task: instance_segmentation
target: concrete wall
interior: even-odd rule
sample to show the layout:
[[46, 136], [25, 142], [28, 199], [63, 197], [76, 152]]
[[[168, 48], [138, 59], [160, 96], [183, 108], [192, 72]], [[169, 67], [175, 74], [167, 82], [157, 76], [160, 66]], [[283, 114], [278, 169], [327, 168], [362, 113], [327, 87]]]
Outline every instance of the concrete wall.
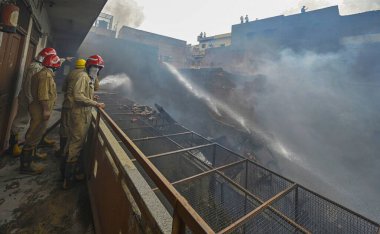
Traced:
[[126, 73], [132, 77], [139, 77], [141, 73], [149, 71], [151, 66], [158, 63], [158, 49], [154, 47], [143, 44], [133, 41], [114, 38], [90, 32], [85, 39], [78, 51], [79, 57], [85, 58], [93, 54], [97, 54], [101, 55], [105, 62], [105, 67], [101, 72], [101, 76], [111, 75], [121, 73]]
[[287, 16], [278, 16], [261, 20], [253, 21], [248, 23], [232, 25], [232, 46], [237, 47], [259, 47], [263, 42], [270, 43], [272, 48], [290, 48], [296, 50], [312, 50], [324, 52], [340, 50], [341, 46], [340, 41], [343, 37], [362, 35], [365, 34], [380, 33], [380, 25], [368, 22], [380, 22], [380, 11], [367, 12], [354, 15], [340, 16], [338, 6], [327, 8], [299, 14]]
[[165, 36], [152, 33], [140, 30], [135, 29], [125, 26], [123, 26], [120, 30], [118, 37], [121, 39], [125, 39], [156, 47], [158, 48], [160, 61], [164, 61], [169, 62], [177, 67], [184, 67], [186, 62], [185, 54], [186, 52], [186, 41], [176, 39]]
[[300, 14], [288, 16], [278, 16], [270, 18], [232, 26], [232, 46], [241, 47], [255, 47], [255, 43], [258, 44], [261, 42], [271, 43], [274, 48], [312, 49], [325, 50], [336, 50], [339, 46], [339, 33], [340, 19], [338, 7], [331, 7], [328, 8]]
[[112, 30], [99, 27], [92, 27], [90, 31], [90, 32], [100, 35], [102, 35], [113, 38], [116, 38], [116, 31]]
[[[122, 148], [113, 134], [102, 120], [100, 119], [99, 128], [91, 127], [88, 138], [89, 140], [85, 150], [87, 162], [86, 168], [88, 179], [87, 183], [88, 187], [96, 233], [169, 233], [171, 232], [172, 222], [171, 216], [168, 212], [130, 159], [131, 156]], [[94, 110], [94, 120], [97, 114]]]
[[354, 15], [340, 16], [338, 6], [327, 8], [299, 14], [287, 16], [282, 15], [260, 20], [252, 21], [248, 23], [233, 25], [231, 37], [232, 43], [228, 48], [210, 48], [206, 50], [205, 54], [196, 59], [196, 64], [200, 67], [222, 67], [231, 72], [239, 72], [241, 67], [248, 67], [243, 64], [251, 64], [249, 60], [253, 58], [259, 59], [256, 55], [262, 52], [278, 52], [285, 49], [291, 49], [295, 51], [301, 51], [306, 50], [321, 53], [337, 52], [349, 44], [368, 43], [379, 42], [380, 25], [372, 22], [380, 22], [380, 11], [366, 12]]
[[[44, 47], [50, 32], [50, 24], [44, 7], [37, 9], [33, 2], [31, 5], [26, 5], [24, 1], [18, 0], [15, 4], [20, 7], [19, 24], [17, 32], [13, 34], [5, 32], [0, 33], [0, 41], [1, 39], [0, 48], [1, 60], [0, 68], [2, 88], [0, 92], [0, 116], [0, 151], [5, 150], [8, 146], [8, 141], [9, 133], [12, 121], [17, 111], [17, 97], [20, 91], [25, 69], [30, 64], [31, 60], [40, 49]], [[31, 38], [33, 31], [39, 31], [44, 37], [37, 38], [37, 45], [34, 45], [35, 42], [31, 41]]]

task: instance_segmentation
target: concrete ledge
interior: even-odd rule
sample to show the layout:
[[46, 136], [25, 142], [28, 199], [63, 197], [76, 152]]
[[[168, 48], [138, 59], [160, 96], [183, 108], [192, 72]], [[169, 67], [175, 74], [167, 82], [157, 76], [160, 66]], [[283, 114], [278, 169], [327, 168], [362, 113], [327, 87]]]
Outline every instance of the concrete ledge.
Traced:
[[[172, 217], [166, 209], [143, 177], [130, 159], [127, 153], [122, 147], [110, 130], [102, 120], [100, 119], [98, 135], [96, 138], [91, 138], [94, 136], [88, 135], [89, 139], [97, 139], [90, 144], [100, 144], [109, 151], [105, 150], [103, 160], [107, 160], [113, 169], [115, 177], [121, 180], [120, 186], [126, 195], [133, 212], [140, 223], [139, 225], [143, 231], [149, 233], [149, 232], [156, 233], [158, 228], [162, 233], [171, 233], [172, 225]], [[144, 219], [144, 212], [150, 214], [156, 224], [157, 227], [149, 227], [150, 224]], [[146, 208], [145, 211], [140, 209], [138, 204]], [[102, 134], [105, 137], [100, 141], [99, 139]], [[93, 115], [96, 120], [96, 113], [94, 110]], [[101, 214], [96, 214], [97, 212], [93, 214], [101, 217]], [[133, 197], [133, 195], [138, 194], [138, 197]], [[99, 152], [95, 152], [95, 154], [99, 154]], [[92, 128], [92, 133], [95, 131]], [[116, 212], [115, 215], [119, 215]]]

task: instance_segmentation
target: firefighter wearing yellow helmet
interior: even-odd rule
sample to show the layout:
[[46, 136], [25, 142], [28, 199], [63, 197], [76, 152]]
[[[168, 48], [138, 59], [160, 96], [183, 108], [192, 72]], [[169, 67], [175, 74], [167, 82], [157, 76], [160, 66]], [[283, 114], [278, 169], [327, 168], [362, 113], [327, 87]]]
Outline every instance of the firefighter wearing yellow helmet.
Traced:
[[67, 90], [68, 88], [75, 79], [78, 73], [82, 72], [85, 68], [86, 60], [82, 59], [78, 59], [75, 63], [75, 69], [70, 72], [64, 81], [63, 85], [62, 86], [62, 90], [64, 94], [64, 100], [62, 106], [61, 116], [60, 131], [59, 130], [60, 138], [60, 149], [57, 151], [56, 156], [61, 156], [64, 152], [68, 137], [69, 121], [69, 117], [70, 111], [72, 107], [72, 102], [69, 98], [67, 94]]
[[91, 115], [92, 107], [104, 108], [104, 103], [99, 103], [94, 100], [94, 93], [96, 80], [98, 80], [99, 71], [104, 67], [104, 60], [98, 55], [93, 55], [88, 58], [85, 65], [85, 69], [77, 72], [73, 78], [73, 82], [69, 82], [67, 89], [67, 98], [70, 102], [69, 127], [69, 137], [65, 151], [65, 164], [62, 164], [61, 171], [63, 172], [64, 178], [63, 188], [66, 189], [70, 188], [75, 178], [79, 179], [83, 178], [83, 166], [81, 162], [81, 151], [87, 135], [91, 120]]

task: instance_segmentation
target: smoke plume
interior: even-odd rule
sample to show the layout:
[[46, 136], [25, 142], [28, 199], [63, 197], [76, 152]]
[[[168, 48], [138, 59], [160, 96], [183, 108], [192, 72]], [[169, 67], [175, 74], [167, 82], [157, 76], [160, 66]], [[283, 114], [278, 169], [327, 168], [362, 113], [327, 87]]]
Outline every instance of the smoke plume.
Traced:
[[122, 27], [124, 25], [132, 27], [139, 27], [142, 23], [144, 19], [143, 7], [139, 6], [137, 2], [133, 0], [109, 0], [106, 5], [104, 11], [109, 14], [113, 15], [116, 22], [118, 28]]
[[[283, 48], [287, 45], [275, 46], [262, 41], [251, 43], [255, 48], [248, 48], [242, 57], [237, 59], [229, 56], [219, 56], [222, 65], [225, 64], [246, 76], [209, 72], [216, 69], [192, 69], [188, 72], [180, 71], [190, 83], [199, 87], [203, 91], [195, 90], [199, 97], [192, 92], [195, 86], [187, 86], [163, 65], [157, 61], [155, 50], [132, 42], [119, 42], [105, 43], [99, 39], [92, 41], [91, 46], [104, 56], [109, 65], [103, 70], [109, 74], [127, 73], [133, 81], [133, 87], [130, 91], [120, 90], [123, 94], [139, 103], [153, 106], [155, 102], [164, 107], [178, 122], [207, 137], [227, 139], [228, 147], [243, 154], [244, 147], [252, 149], [260, 163], [330, 198], [379, 222], [380, 204], [379, 196], [380, 160], [378, 156], [380, 149], [380, 98], [378, 73], [380, 75], [380, 43], [369, 44], [341, 45], [330, 50], [317, 48], [311, 50], [301, 45], [295, 50]], [[236, 115], [242, 118], [250, 133], [222, 124], [227, 118], [223, 118], [230, 113], [224, 109], [232, 109]], [[212, 116], [210, 102], [218, 103], [217, 108], [222, 117]], [[320, 45], [341, 43], [329, 41]], [[110, 78], [103, 80], [102, 85], [107, 83]], [[265, 139], [260, 142], [260, 135]]]
[[[247, 83], [241, 83], [241, 88], [236, 90], [233, 96], [234, 100], [254, 100], [254, 112], [246, 114], [244, 118], [251, 118], [255, 116], [256, 125], [269, 136], [274, 136], [273, 141], [268, 147], [274, 147], [278, 141], [284, 150], [282, 155], [320, 179], [326, 184], [334, 187], [341, 195], [337, 199], [344, 204], [362, 212], [378, 220], [376, 214], [380, 213], [380, 201], [377, 196], [380, 192], [380, 186], [376, 178], [379, 178], [380, 161], [377, 156], [380, 149], [379, 139], [380, 129], [380, 115], [378, 111], [380, 107], [380, 83], [376, 77], [380, 70], [380, 65], [371, 62], [374, 57], [371, 51], [379, 47], [364, 46], [353, 48], [347, 48], [335, 53], [322, 53], [305, 51], [297, 52], [287, 49], [280, 52], [278, 56], [262, 57], [259, 66], [253, 62], [247, 69], [252, 66], [257, 68], [256, 72], [263, 81], [261, 92], [243, 91]], [[297, 178], [296, 173], [282, 164], [283, 173], [289, 176], [294, 176], [296, 180], [309, 185], [313, 184], [311, 178]], [[249, 107], [234, 105], [241, 113]], [[324, 186], [318, 185], [314, 189], [318, 191]], [[327, 191], [327, 196], [336, 197], [331, 192]]]
[[359, 1], [355, 0], [343, 0], [342, 6], [342, 10], [343, 10], [345, 14], [350, 14], [362, 12], [367, 11], [376, 10], [380, 10], [380, 0], [363, 0]]
[[338, 5], [341, 15], [346, 15], [359, 13], [367, 11], [380, 10], [380, 0], [359, 0], [361, 1], [353, 0], [322, 0], [314, 1], [306, 0], [298, 1], [297, 5], [286, 11], [285, 12], [286, 15], [291, 14], [300, 13], [301, 6], [306, 6], [309, 11], [315, 10], [327, 7], [332, 6]]

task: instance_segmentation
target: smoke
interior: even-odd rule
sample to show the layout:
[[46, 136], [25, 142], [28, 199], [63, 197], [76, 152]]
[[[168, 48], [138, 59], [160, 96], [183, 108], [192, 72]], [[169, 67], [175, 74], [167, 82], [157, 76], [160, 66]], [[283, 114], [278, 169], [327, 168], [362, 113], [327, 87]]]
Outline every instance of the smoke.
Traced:
[[109, 14], [113, 15], [115, 20], [118, 27], [119, 28], [125, 25], [127, 26], [134, 27], [139, 27], [142, 23], [144, 19], [143, 7], [139, 6], [137, 2], [133, 0], [109, 0], [106, 5], [104, 11]]
[[164, 62], [164, 63], [167, 68], [182, 85], [191, 93], [198, 98], [205, 102], [216, 114], [221, 115], [217, 107], [221, 105], [217, 105], [216, 100], [212, 100], [211, 96], [207, 94], [197, 86], [193, 84], [189, 81], [181, 74], [178, 71], [174, 66], [168, 63]]
[[359, 0], [361, 1], [355, 0], [322, 0], [314, 1], [305, 0], [298, 1], [297, 5], [289, 9], [284, 12], [285, 15], [299, 13], [302, 6], [306, 6], [309, 11], [315, 10], [327, 7], [338, 5], [341, 14], [344, 15], [354, 14], [363, 12], [368, 11], [376, 10], [380, 10], [380, 0]]
[[222, 102], [221, 102], [211, 95], [205, 92], [199, 87], [195, 85], [181, 74], [178, 71], [175, 67], [165, 62], [164, 63], [169, 70], [180, 83], [190, 92], [198, 98], [205, 102], [208, 107], [216, 114], [220, 116], [223, 114], [227, 115], [230, 119], [236, 122], [246, 131], [249, 133], [252, 131], [247, 127], [246, 120], [229, 106]]
[[[380, 160], [377, 156], [380, 149], [380, 115], [379, 111], [380, 105], [380, 83], [377, 78], [380, 66], [375, 64], [364, 72], [358, 72], [357, 68], [367, 67], [371, 60], [370, 48], [362, 47], [360, 48], [347, 48], [337, 53], [321, 53], [306, 51], [297, 53], [288, 49], [281, 51], [278, 57], [268, 57], [262, 60], [257, 68], [256, 73], [265, 80], [263, 90], [259, 92], [243, 92], [243, 87], [235, 93], [234, 99], [255, 99], [254, 113], [248, 114], [244, 117], [255, 116], [256, 125], [269, 136], [274, 136], [273, 141], [267, 146], [273, 149], [277, 148], [280, 155], [292, 161], [322, 180], [324, 184], [333, 185], [336, 190], [343, 195], [338, 198], [341, 202], [369, 215], [378, 220], [375, 214], [380, 214], [380, 201], [378, 197], [380, 190], [379, 182], [374, 178], [379, 178]], [[294, 178], [299, 182], [311, 185], [312, 178]], [[289, 168], [283, 167], [283, 173], [289, 176], [296, 175]], [[328, 191], [327, 195], [334, 197], [333, 192]], [[239, 106], [240, 111], [248, 107]], [[319, 185], [315, 190], [321, 190]], [[241, 86], [247, 85], [243, 82]]]
[[[203, 89], [202, 94], [210, 97], [221, 115], [228, 115], [230, 119], [243, 120], [243, 126], [248, 129], [254, 141], [261, 139], [265, 149], [255, 152], [261, 162], [267, 160], [269, 151], [280, 172], [313, 189], [365, 214], [373, 219], [377, 219], [380, 212], [380, 201], [378, 197], [380, 190], [377, 179], [380, 175], [380, 160], [377, 156], [380, 149], [380, 113], [376, 110], [380, 110], [380, 82], [377, 78], [380, 71], [380, 66], [374, 62], [379, 59], [378, 47], [371, 45], [356, 45], [333, 52], [294, 51], [290, 49], [279, 51], [263, 51], [250, 58], [239, 68], [247, 70], [241, 73], [251, 73], [251, 77], [233, 80], [237, 86], [229, 92], [219, 96], [197, 83]], [[184, 112], [180, 122], [187, 124], [190, 112]], [[204, 116], [198, 120], [198, 125], [210, 121]], [[191, 82], [181, 74], [182, 78]], [[224, 131], [218, 128], [219, 133]]]
[[[142, 104], [153, 105], [157, 103], [164, 107], [178, 122], [203, 135], [218, 138], [223, 136], [232, 142], [232, 148], [240, 153], [240, 145], [244, 144], [253, 148], [260, 162], [266, 166], [276, 164], [276, 171], [371, 218], [379, 221], [380, 205], [379, 195], [380, 161], [378, 154], [380, 150], [380, 98], [378, 74], [380, 74], [380, 45], [376, 44], [364, 46], [356, 45], [352, 48], [338, 47], [330, 52], [325, 50], [307, 51], [303, 46], [295, 51], [278, 46], [267, 45], [261, 41], [253, 43], [258, 48], [252, 53], [245, 53], [242, 61], [237, 61], [242, 74], [251, 74], [247, 77], [233, 76], [227, 78], [232, 82], [222, 82], [226, 77], [211, 74], [205, 71], [209, 76], [198, 77], [201, 71], [193, 70], [194, 77], [187, 73], [182, 77], [191, 84], [187, 87], [180, 79], [173, 77], [177, 74], [156, 62], [157, 56], [148, 48], [126, 43], [92, 41], [92, 49], [101, 50], [101, 54], [109, 55], [110, 65], [106, 67], [115, 74], [125, 72], [133, 79], [133, 89], [129, 92], [122, 91], [128, 97]], [[244, 125], [251, 130], [249, 134], [221, 124], [210, 116], [211, 109], [206, 97], [213, 102], [218, 112], [224, 117], [229, 114], [220, 106], [224, 106], [244, 121]], [[235, 59], [225, 55], [219, 57], [232, 67], [236, 65]], [[102, 85], [115, 83], [107, 82], [111, 78], [102, 80]], [[330, 44], [339, 42], [327, 42], [322, 44]], [[181, 69], [179, 76], [185, 74]], [[203, 84], [208, 80], [211, 85]], [[229, 115], [229, 119], [234, 119], [233, 115]], [[257, 139], [263, 139], [259, 144]]]
[[100, 81], [100, 84], [102, 88], [111, 89], [120, 89], [125, 90], [130, 92], [132, 89], [132, 82], [130, 78], [124, 73], [120, 74], [112, 75], [107, 76]]
[[346, 14], [350, 14], [362, 12], [367, 11], [376, 10], [380, 10], [380, 0], [359, 0], [361, 1], [353, 0], [343, 0], [342, 7], [342, 11]]

